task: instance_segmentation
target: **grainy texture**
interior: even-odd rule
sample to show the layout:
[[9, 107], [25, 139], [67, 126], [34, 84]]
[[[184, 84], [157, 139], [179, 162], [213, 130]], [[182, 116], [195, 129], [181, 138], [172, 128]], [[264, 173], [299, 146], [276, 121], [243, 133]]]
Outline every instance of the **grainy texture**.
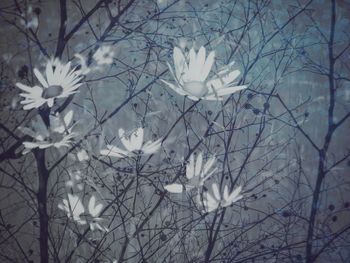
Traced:
[[[350, 5], [349, 1], [333, 0], [202, 0], [118, 0], [4, 0], [0, 5], [0, 262], [301, 262], [350, 262], [350, 181], [349, 177], [350, 83]], [[226, 82], [229, 72], [238, 72], [236, 79], [222, 88], [242, 86], [238, 91], [214, 91], [212, 100], [208, 100], [212, 87], [209, 80], [215, 79]], [[23, 109], [26, 93], [33, 94], [33, 100]], [[210, 52], [216, 52], [212, 67], [208, 67]]]

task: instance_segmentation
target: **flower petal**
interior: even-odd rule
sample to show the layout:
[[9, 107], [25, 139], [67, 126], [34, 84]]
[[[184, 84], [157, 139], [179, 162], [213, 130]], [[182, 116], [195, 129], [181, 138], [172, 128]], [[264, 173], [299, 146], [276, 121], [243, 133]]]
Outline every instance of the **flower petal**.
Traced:
[[107, 149], [104, 149], [100, 151], [101, 156], [102, 155], [115, 157], [120, 158], [124, 158], [130, 155], [130, 153], [115, 146], [111, 145], [106, 145]]
[[189, 52], [189, 68], [188, 72], [189, 76], [188, 75], [188, 80], [198, 80], [193, 78], [197, 69], [197, 56], [195, 51], [193, 47], [192, 47]]
[[184, 189], [183, 185], [179, 184], [170, 184], [163, 187], [169, 192], [174, 193], [182, 193]]
[[174, 47], [173, 54], [174, 63], [176, 76], [177, 80], [179, 80], [183, 77], [181, 76], [188, 71], [188, 68], [185, 57], [184, 57], [183, 53], [178, 47]]
[[30, 87], [21, 83], [17, 82], [15, 85], [22, 90], [27, 92], [30, 93], [32, 92], [32, 87]]
[[141, 149], [144, 154], [152, 154], [156, 152], [161, 146], [162, 138], [159, 139], [153, 142], [149, 141], [143, 145], [142, 149]]
[[231, 83], [236, 80], [236, 78], [240, 75], [240, 71], [239, 70], [236, 70], [232, 71], [228, 74], [223, 76], [222, 79], [225, 84]]
[[244, 196], [240, 195], [242, 188], [240, 185], [239, 187], [234, 190], [227, 198], [225, 201], [231, 204], [232, 203], [236, 201], [237, 201], [243, 197]]
[[209, 171], [213, 165], [215, 163], [216, 159], [215, 157], [211, 157], [206, 163], [204, 166], [202, 174], [202, 176], [205, 176]]
[[213, 193], [215, 198], [216, 198], [217, 201], [220, 201], [221, 199], [221, 197], [218, 186], [216, 183], [213, 183], [212, 186]]
[[43, 76], [37, 68], [34, 68], [34, 73], [37, 78], [42, 85], [43, 87], [48, 88], [48, 86], [49, 86], [47, 82]]
[[228, 200], [229, 195], [228, 192], [228, 187], [229, 186], [225, 185], [223, 194], [223, 198], [224, 200]]
[[221, 88], [215, 91], [217, 93], [211, 94], [214, 95], [221, 97], [222, 96], [231, 94], [236, 92], [247, 88], [247, 85], [242, 85], [240, 86], [236, 86], [224, 88]]
[[182, 89], [175, 85], [167, 81], [163, 80], [160, 80], [167, 85], [177, 93], [182, 96], [185, 96], [189, 94], [187, 93]]
[[93, 195], [92, 195], [89, 202], [88, 207], [88, 209], [90, 213], [91, 215], [94, 210], [96, 202], [96, 197]]
[[196, 62], [198, 70], [198, 73], [201, 73], [203, 67], [204, 67], [206, 59], [206, 51], [204, 46], [201, 46], [198, 52], [197, 57], [197, 62]]
[[194, 175], [197, 177], [198, 175], [199, 177], [201, 172], [203, 159], [203, 154], [200, 152], [197, 157], [196, 162]]
[[140, 127], [133, 132], [132, 133], [130, 137], [130, 141], [131, 149], [133, 149], [129, 151], [137, 150], [141, 150], [143, 142], [144, 133], [144, 129]]
[[126, 133], [124, 129], [120, 128], [118, 131], [119, 137], [122, 143], [126, 149], [130, 152], [132, 152], [134, 150], [132, 146], [130, 138], [127, 138]]
[[215, 59], [215, 52], [213, 51], [211, 52], [210, 52], [201, 71], [201, 80], [204, 81], [205, 81], [208, 76], [210, 72]]
[[193, 178], [195, 174], [195, 169], [194, 165], [195, 167], [194, 160], [194, 154], [191, 154], [190, 158], [189, 156], [189, 161], [186, 166], [186, 176], [189, 180]]

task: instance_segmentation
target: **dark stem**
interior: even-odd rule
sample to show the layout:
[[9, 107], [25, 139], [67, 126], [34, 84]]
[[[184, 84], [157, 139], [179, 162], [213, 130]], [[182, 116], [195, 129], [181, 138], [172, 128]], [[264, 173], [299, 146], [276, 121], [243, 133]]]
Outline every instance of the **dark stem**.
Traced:
[[306, 262], [313, 262], [317, 259], [313, 254], [313, 239], [315, 226], [315, 222], [317, 214], [319, 197], [320, 197], [321, 189], [323, 180], [326, 174], [326, 170], [325, 164], [327, 152], [332, 139], [332, 136], [335, 130], [334, 118], [335, 98], [334, 71], [334, 66], [335, 62], [333, 49], [335, 28], [336, 18], [336, 5], [335, 0], [332, 0], [332, 10], [330, 30], [330, 35], [328, 43], [329, 69], [328, 77], [329, 83], [329, 91], [330, 99], [329, 97], [328, 120], [328, 128], [326, 136], [325, 136], [323, 148], [319, 152], [319, 161], [317, 177], [315, 188], [313, 192], [313, 196], [310, 215], [309, 219], [309, 223], [306, 241]]
[[[207, 248], [205, 255], [205, 260], [204, 262], [208, 263], [210, 262], [210, 258], [213, 250], [214, 249], [218, 234], [220, 230], [225, 213], [226, 210], [224, 209], [221, 214], [220, 217], [218, 224], [216, 229], [214, 231], [216, 220], [216, 219], [218, 215], [216, 215], [213, 221], [211, 229], [210, 236]], [[214, 233], [214, 237], [213, 235]]]
[[55, 57], [61, 57], [63, 53], [66, 44], [65, 39], [65, 37], [67, 21], [67, 4], [66, 0], [60, 0], [60, 26], [59, 31]]
[[49, 218], [47, 212], [47, 187], [49, 175], [48, 171], [45, 164], [45, 151], [40, 149], [34, 151], [34, 153], [36, 160], [37, 167], [38, 173], [38, 181], [39, 179], [38, 186], [39, 184], [37, 195], [38, 208], [40, 227], [40, 238], [39, 236], [40, 244], [40, 262], [43, 263], [49, 262], [49, 257], [48, 253], [49, 249], [48, 244], [48, 239], [49, 233], [48, 235]]
[[311, 207], [311, 211], [309, 219], [309, 223], [307, 235], [306, 246], [306, 262], [313, 262], [312, 247], [313, 249], [313, 238], [315, 223], [315, 221], [317, 213], [319, 197], [323, 180], [325, 174], [324, 173], [324, 162], [325, 154], [323, 150], [321, 150], [319, 154], [319, 159], [318, 172], [317, 179], [315, 187], [313, 194], [313, 197]]

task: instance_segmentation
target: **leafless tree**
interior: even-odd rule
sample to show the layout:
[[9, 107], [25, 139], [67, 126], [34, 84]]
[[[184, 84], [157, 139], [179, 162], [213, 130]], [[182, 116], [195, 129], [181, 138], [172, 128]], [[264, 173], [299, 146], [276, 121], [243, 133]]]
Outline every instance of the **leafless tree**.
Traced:
[[[349, 181], [346, 177], [349, 164], [348, 134], [349, 122], [349, 4], [343, 1], [299, 0], [198, 1], [170, 0], [29, 1], [5, 0], [0, 5], [2, 31], [0, 142], [0, 195], [0, 259], [5, 262], [303, 262], [349, 262]], [[218, 76], [225, 65], [241, 72], [235, 85], [248, 85], [246, 89], [225, 96], [223, 100], [196, 100], [177, 94], [163, 82], [176, 83], [167, 64], [174, 66], [175, 46], [185, 54], [202, 46], [208, 51], [215, 51], [215, 62], [212, 69]], [[79, 92], [55, 101], [52, 107], [45, 104], [28, 110], [23, 109], [23, 97], [17, 83], [33, 87], [40, 84], [38, 74], [53, 57], [72, 65], [72, 70], [81, 73]], [[42, 122], [46, 130], [53, 129], [67, 112], [73, 112], [74, 141], [67, 147], [38, 147], [23, 153], [25, 142], [34, 142], [36, 138], [25, 133], [23, 127], [32, 127], [34, 119]], [[161, 147], [147, 155], [140, 147], [123, 159], [100, 153], [109, 145], [126, 145], [118, 129], [130, 132], [141, 126], [145, 141], [158, 141]], [[198, 170], [215, 156], [214, 173], [198, 189], [186, 190], [188, 167], [195, 159]], [[218, 185], [220, 193], [233, 191], [241, 185], [243, 198], [229, 205], [222, 203], [210, 212], [206, 209], [205, 198], [215, 192], [212, 185]], [[72, 214], [68, 196], [80, 196], [74, 205], [85, 208], [82, 218]], [[165, 188], [172, 184], [183, 185], [182, 193], [172, 193]], [[96, 208], [99, 215], [91, 216], [91, 209]], [[68, 133], [68, 124], [63, 122], [64, 132]]]

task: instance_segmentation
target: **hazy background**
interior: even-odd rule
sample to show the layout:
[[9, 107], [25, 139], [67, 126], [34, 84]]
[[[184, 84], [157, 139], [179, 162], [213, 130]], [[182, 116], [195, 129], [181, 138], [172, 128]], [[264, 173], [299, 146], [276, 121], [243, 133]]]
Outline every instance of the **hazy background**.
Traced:
[[[48, 212], [50, 219], [50, 252], [52, 262], [111, 262], [119, 258], [127, 233], [132, 233], [144, 219], [147, 223], [128, 244], [125, 261], [133, 262], [204, 262], [213, 229], [218, 229], [209, 262], [306, 262], [306, 241], [320, 157], [312, 144], [323, 147], [328, 129], [330, 103], [334, 103], [334, 122], [342, 122], [332, 136], [324, 162], [327, 172], [320, 189], [313, 243], [315, 253], [321, 251], [315, 262], [350, 262], [349, 233], [350, 222], [349, 137], [350, 87], [349, 64], [350, 58], [349, 1], [333, 1], [336, 7], [333, 41], [331, 45], [332, 1], [255, 0], [249, 1], [105, 1], [87, 20], [79, 23], [99, 1], [67, 1], [66, 35], [79, 24], [79, 28], [67, 41], [60, 59], [77, 64], [74, 54], [82, 54], [92, 66], [92, 56], [99, 46], [110, 45], [114, 55], [113, 64], [100, 67], [86, 75], [83, 84], [66, 109], [73, 109], [81, 142], [78, 147], [87, 150], [91, 159], [86, 163], [76, 160], [76, 149], [46, 150], [48, 168], [60, 158], [66, 156], [49, 175]], [[0, 131], [1, 138], [0, 203], [0, 257], [2, 262], [38, 262], [39, 255], [37, 206], [35, 195], [37, 188], [37, 171], [33, 154], [21, 155], [21, 133], [16, 127], [28, 125], [38, 111], [22, 111], [16, 81], [33, 85], [38, 83], [32, 73], [34, 67], [44, 71], [47, 53], [51, 58], [56, 52], [60, 26], [60, 1], [5, 1], [0, 2], [0, 90], [1, 94]], [[239, 82], [249, 84], [248, 89], [221, 102], [202, 101], [181, 116], [193, 103], [170, 90], [158, 78], [173, 81], [167, 69], [166, 61], [173, 65], [172, 54], [174, 45], [188, 51], [193, 46], [196, 50], [203, 45], [216, 52], [215, 70], [232, 61], [241, 72]], [[212, 182], [243, 186], [244, 200], [226, 210], [222, 221], [215, 212], [204, 217], [194, 203], [195, 195], [168, 195], [156, 206], [166, 184], [179, 173], [185, 178], [180, 166], [191, 150], [210, 156], [217, 155], [219, 171], [205, 186], [209, 189]], [[77, 171], [81, 173], [84, 182], [83, 199], [94, 192], [105, 205], [113, 203], [104, 216], [111, 233], [89, 233], [82, 242], [77, 241], [84, 230], [72, 224], [56, 206], [67, 193], [65, 182]], [[107, 143], [121, 144], [116, 137], [119, 128], [130, 130], [140, 126], [145, 128], [145, 141], [162, 137], [170, 132], [160, 151], [149, 160], [143, 158], [142, 180], [128, 188], [135, 164], [129, 160], [100, 159], [99, 152]], [[38, 27], [28, 29], [20, 23], [22, 13], [30, 8], [34, 11], [29, 16], [38, 18]], [[330, 101], [329, 84], [330, 75], [336, 86], [334, 98]], [[330, 45], [336, 58], [334, 72], [330, 73]], [[129, 209], [134, 197], [138, 205], [132, 213]], [[118, 112], [101, 124], [102, 120], [117, 108]]]

